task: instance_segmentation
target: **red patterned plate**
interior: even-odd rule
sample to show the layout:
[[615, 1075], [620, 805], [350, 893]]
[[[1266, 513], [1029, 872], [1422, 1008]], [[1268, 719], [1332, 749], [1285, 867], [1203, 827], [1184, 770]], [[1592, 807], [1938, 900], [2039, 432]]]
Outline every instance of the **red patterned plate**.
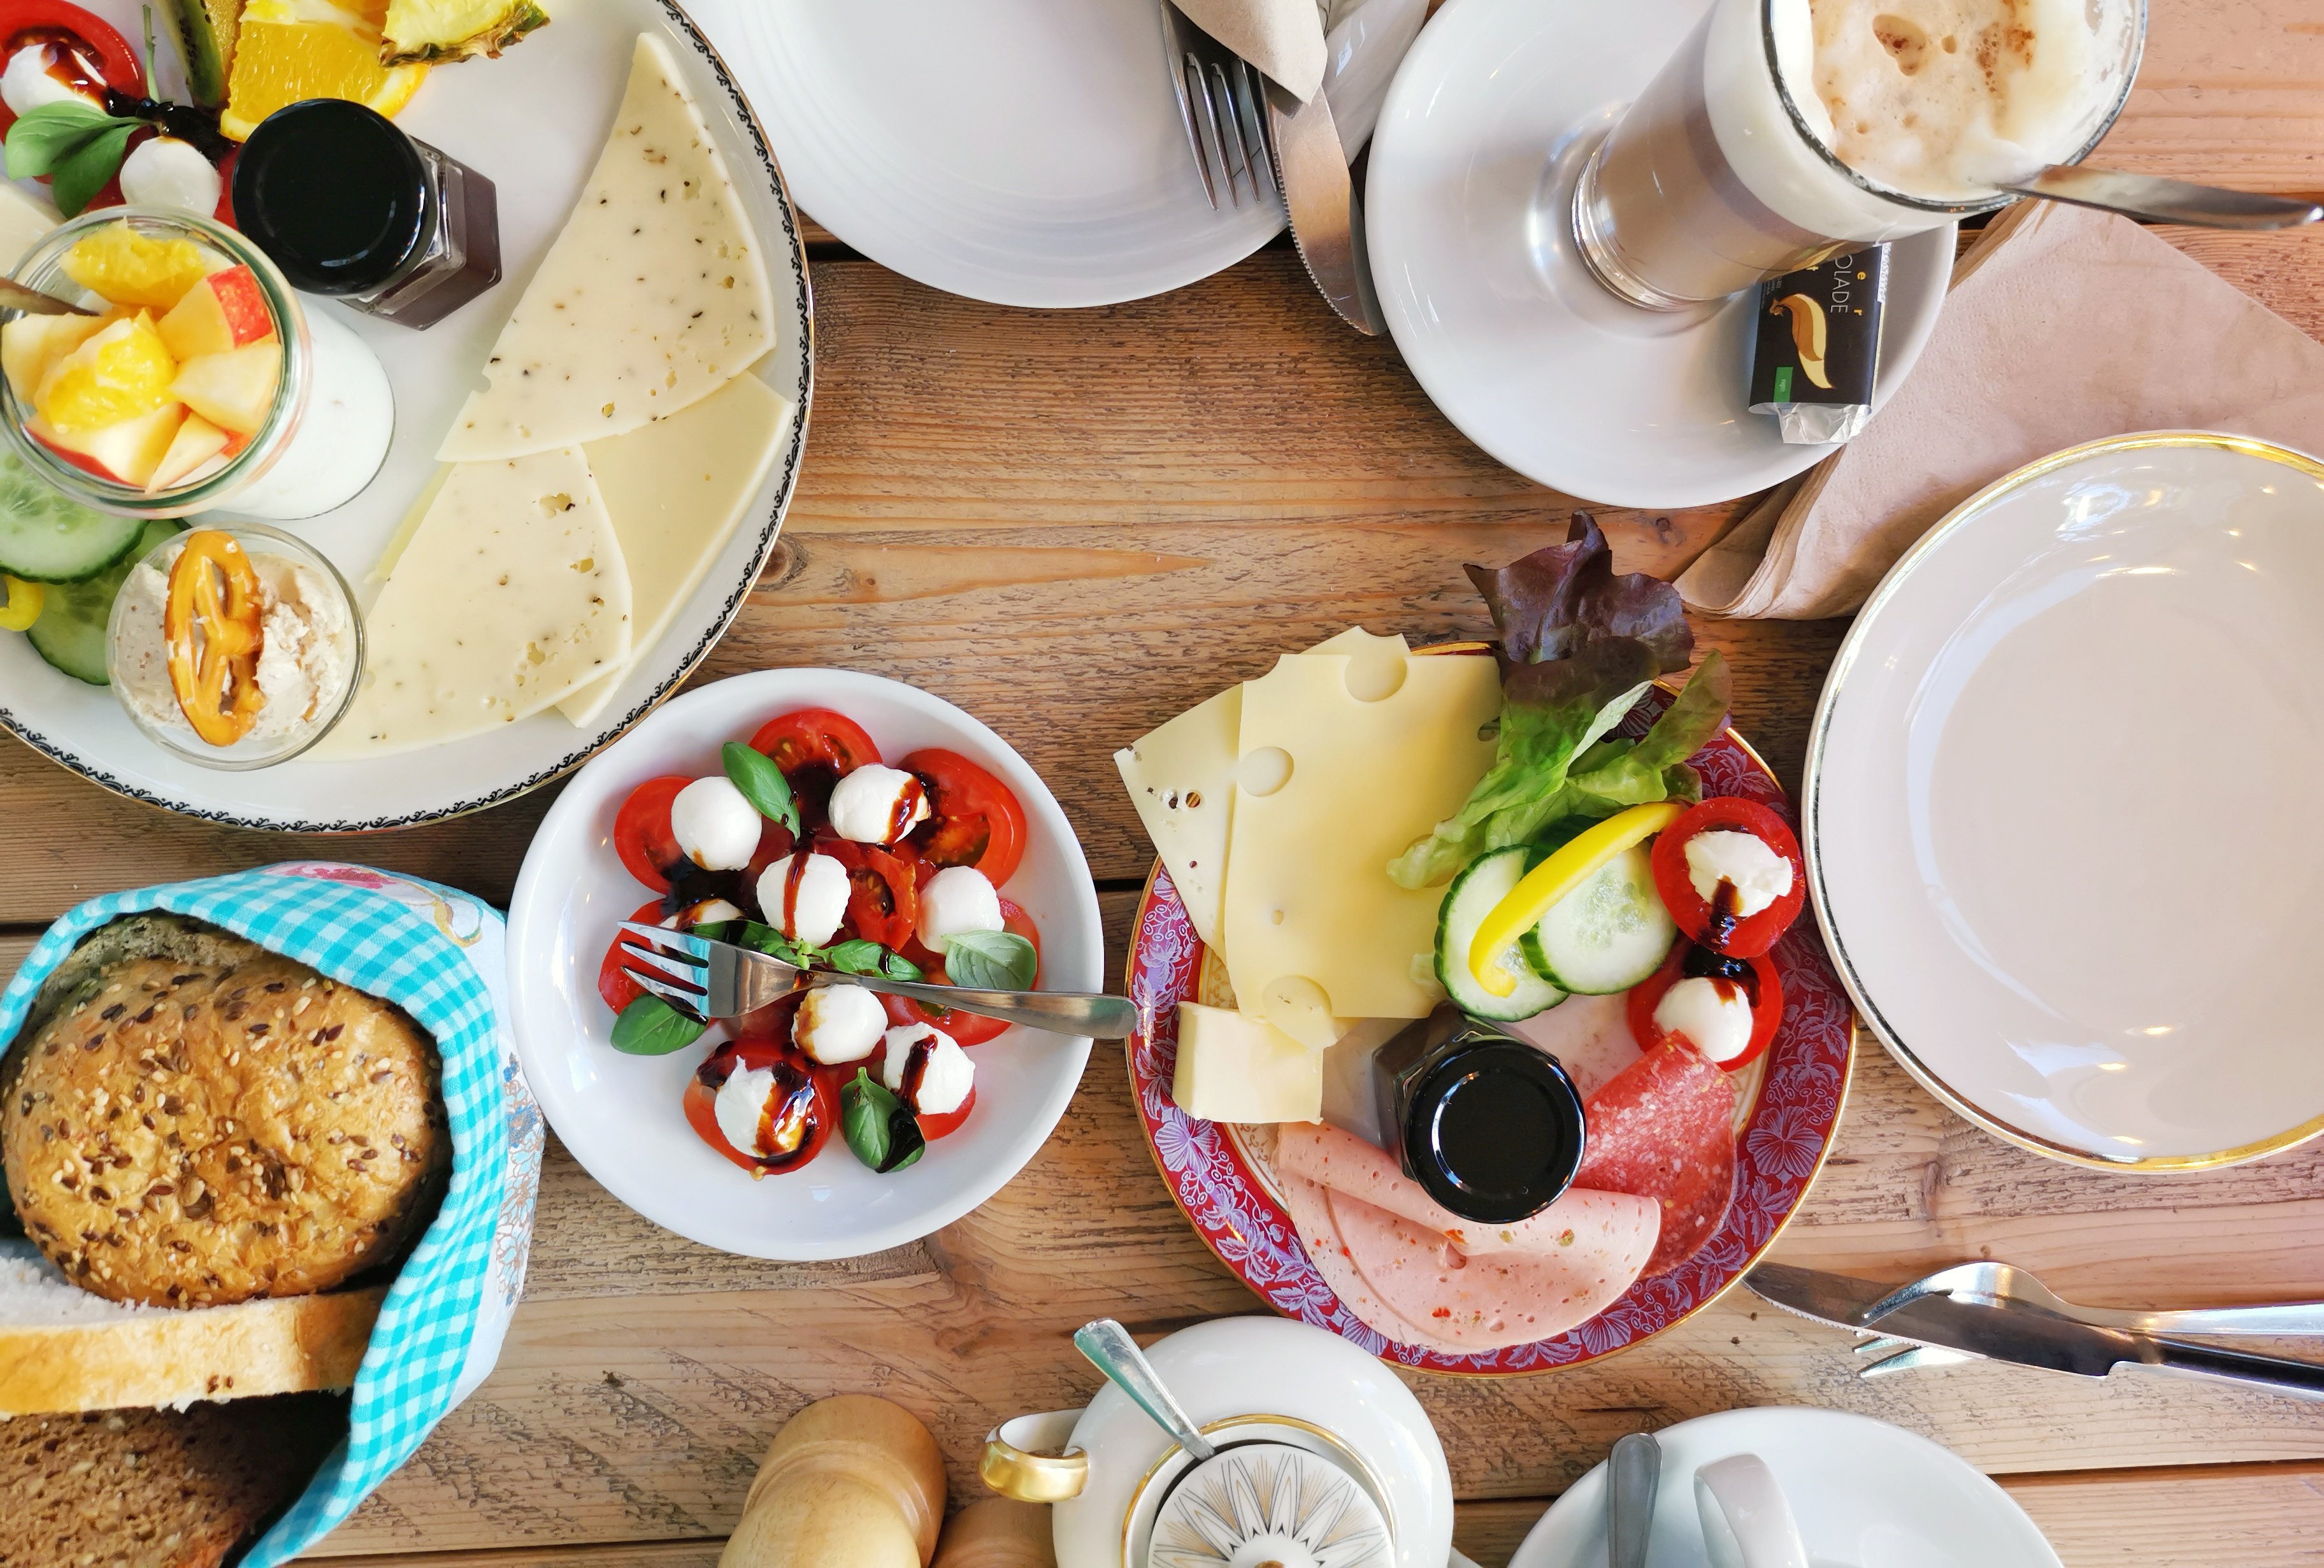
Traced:
[[[1129, 993], [1153, 1028], [1128, 1041], [1128, 1067], [1148, 1140], [1167, 1187], [1198, 1233], [1230, 1270], [1280, 1312], [1333, 1332], [1402, 1366], [1472, 1375], [1527, 1373], [1581, 1364], [1628, 1349], [1698, 1312], [1741, 1279], [1798, 1209], [1826, 1155], [1841, 1114], [1855, 1042], [1855, 1017], [1812, 921], [1796, 923], [1773, 950], [1784, 995], [1784, 1019], [1762, 1062], [1745, 1071], [1738, 1117], [1736, 1198], [1723, 1224], [1692, 1258], [1664, 1274], [1639, 1282], [1605, 1311], [1564, 1334], [1494, 1353], [1461, 1356], [1393, 1342], [1360, 1321], [1326, 1285], [1307, 1257], [1266, 1168], [1271, 1132], [1189, 1118], [1167, 1096], [1176, 1056], [1176, 1004], [1206, 999], [1206, 953], [1167, 873], [1157, 866], [1136, 916], [1127, 976]], [[1741, 796], [1766, 803], [1796, 824], [1791, 806], [1764, 763], [1729, 730], [1692, 757], [1709, 794]], [[1670, 701], [1659, 688], [1641, 701], [1617, 732], [1638, 737]]]

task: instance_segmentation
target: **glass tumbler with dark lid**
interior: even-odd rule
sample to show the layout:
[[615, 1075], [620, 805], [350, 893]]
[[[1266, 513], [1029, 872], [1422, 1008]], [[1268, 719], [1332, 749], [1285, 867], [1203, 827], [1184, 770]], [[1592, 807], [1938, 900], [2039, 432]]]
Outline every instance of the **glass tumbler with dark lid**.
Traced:
[[1587, 1142], [1582, 1097], [1558, 1061], [1535, 1046], [1445, 1006], [1403, 1030], [1377, 1050], [1372, 1068], [1382, 1130], [1404, 1172], [1448, 1211], [1480, 1224], [1513, 1224], [1546, 1208], [1571, 1186]]

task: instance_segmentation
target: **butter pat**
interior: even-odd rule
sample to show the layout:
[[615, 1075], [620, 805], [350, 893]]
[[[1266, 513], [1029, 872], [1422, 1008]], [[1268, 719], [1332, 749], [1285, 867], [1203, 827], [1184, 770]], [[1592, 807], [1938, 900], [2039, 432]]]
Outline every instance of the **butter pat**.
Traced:
[[1178, 1004], [1178, 1046], [1171, 1098], [1186, 1114], [1205, 1120], [1244, 1123], [1319, 1122], [1322, 1116], [1323, 1053], [1308, 1048], [1260, 1019], [1192, 1003]]

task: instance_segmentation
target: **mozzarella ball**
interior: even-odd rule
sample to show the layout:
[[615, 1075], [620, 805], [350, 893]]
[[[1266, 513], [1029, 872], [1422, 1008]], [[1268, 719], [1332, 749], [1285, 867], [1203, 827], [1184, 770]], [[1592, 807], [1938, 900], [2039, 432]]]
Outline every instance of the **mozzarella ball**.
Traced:
[[103, 105], [96, 96], [72, 88], [51, 74], [49, 69], [54, 60], [51, 44], [32, 44], [18, 49], [0, 73], [0, 98], [14, 115], [22, 116], [39, 107], [60, 103], [81, 103], [103, 110]]
[[764, 821], [738, 787], [722, 775], [699, 778], [684, 787], [670, 802], [671, 831], [682, 853], [707, 871], [745, 868], [757, 850]]
[[1711, 1061], [1720, 1064], [1736, 1059], [1748, 1048], [1754, 1028], [1753, 1010], [1740, 986], [1730, 980], [1695, 977], [1682, 979], [1671, 986], [1657, 1004], [1653, 1016], [1655, 1025], [1667, 1033], [1683, 1036]]
[[745, 918], [742, 909], [724, 898], [712, 898], [689, 906], [661, 923], [673, 929], [688, 930], [700, 925], [721, 923]]
[[920, 891], [919, 939], [926, 947], [940, 954], [947, 951], [951, 937], [967, 931], [1000, 931], [1005, 928], [997, 891], [988, 878], [973, 867], [950, 867], [938, 871]]
[[133, 206], [180, 209], [208, 216], [216, 212], [223, 188], [220, 173], [206, 156], [187, 142], [161, 135], [142, 142], [128, 154], [117, 175], [124, 201]]
[[[872, 763], [854, 770], [836, 782], [829, 801], [829, 818], [832, 827], [843, 837], [860, 843], [887, 845], [898, 840], [931, 814], [925, 793], [918, 779], [908, 772]], [[897, 826], [899, 803], [908, 792], [914, 802], [899, 830]]]
[[906, 1072], [916, 1046], [927, 1041], [929, 1049], [912, 1109], [918, 1114], [939, 1115], [957, 1109], [968, 1097], [973, 1083], [973, 1065], [968, 1055], [949, 1035], [923, 1022], [887, 1030], [881, 1077], [890, 1091], [903, 1096]]
[[1723, 881], [1735, 889], [1732, 913], [1738, 918], [1748, 918], [1766, 909], [1791, 892], [1794, 877], [1792, 864], [1756, 835], [1747, 831], [1721, 830], [1698, 833], [1687, 840], [1683, 849], [1691, 883], [1699, 896], [1715, 907], [1718, 889]]
[[775, 1091], [775, 1075], [771, 1068], [740, 1068], [731, 1073], [714, 1096], [714, 1114], [722, 1134], [736, 1151], [749, 1156], [762, 1158], [776, 1151], [762, 1148], [760, 1136], [767, 1103]]
[[819, 986], [807, 993], [793, 1021], [792, 1041], [816, 1061], [825, 1065], [838, 1065], [863, 1059], [879, 1045], [890, 1022], [882, 1004], [874, 994], [853, 985]]
[[833, 857], [809, 852], [795, 894], [789, 892], [788, 882], [795, 856], [787, 856], [769, 865], [758, 879], [756, 894], [764, 919], [792, 940], [817, 946], [828, 945], [844, 919], [849, 895], [849, 880], [845, 868]]

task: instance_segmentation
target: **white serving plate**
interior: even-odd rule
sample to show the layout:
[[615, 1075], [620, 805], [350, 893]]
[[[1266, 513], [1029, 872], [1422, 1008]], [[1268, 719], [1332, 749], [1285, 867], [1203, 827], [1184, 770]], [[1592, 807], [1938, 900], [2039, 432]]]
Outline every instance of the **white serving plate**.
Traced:
[[2108, 1168], [2172, 1171], [2255, 1159], [2324, 1132], [2324, 1054], [2316, 1050], [2312, 996], [2315, 865], [2306, 809], [2324, 765], [2324, 692], [2311, 676], [2324, 653], [2324, 463], [2253, 440], [2203, 433], [2153, 433], [2072, 447], [2006, 477], [1955, 509], [1890, 572], [1854, 624], [1821, 696], [1807, 761], [1803, 833], [1812, 892], [1829, 946], [1865, 1020], [1924, 1087], [1989, 1132], [2043, 1154]]
[[1102, 933], [1095, 893], [1078, 842], [1058, 803], [1028, 765], [994, 732], [954, 705], [904, 684], [859, 673], [814, 668], [758, 671], [698, 687], [668, 703], [584, 768], [561, 793], [530, 844], [510, 908], [509, 942], [518, 1048], [527, 1076], [558, 1137], [603, 1187], [662, 1227], [728, 1252], [784, 1260], [845, 1259], [915, 1241], [972, 1211], [1012, 1178], [1042, 1144], [1074, 1095], [1091, 1042], [1016, 1026], [972, 1050], [978, 1104], [960, 1131], [933, 1142], [917, 1165], [882, 1177], [862, 1164], [839, 1137], [798, 1171], [757, 1180], [703, 1143], [679, 1109], [686, 1082], [709, 1051], [700, 1043], [659, 1059], [626, 1056], [609, 1043], [613, 1016], [596, 995], [596, 972], [619, 923], [651, 894], [622, 867], [611, 845], [618, 808], [638, 784], [660, 774], [718, 772], [719, 748], [779, 714], [809, 706], [831, 707], [861, 723], [890, 760], [932, 745], [957, 750], [1000, 777], [1024, 804], [1030, 830], [1024, 860], [1003, 891], [1027, 910], [1040, 931], [1042, 988], [1095, 992], [1102, 988]]
[[[1588, 154], [1701, 19], [1708, 0], [1454, 0], [1431, 20], [1400, 68], [1374, 135], [1366, 197], [1370, 256], [1388, 326], [1407, 363], [1437, 408], [1478, 446], [1522, 474], [1569, 495], [1605, 504], [1660, 509], [1718, 502], [1781, 483], [1839, 449], [1783, 443], [1774, 418], [1748, 412], [1747, 380], [1756, 294], [1684, 312], [1648, 312], [1618, 301], [1592, 278], [1576, 252], [1569, 221], [1571, 191]], [[1876, 408], [1903, 384], [1932, 332], [1951, 271], [1954, 228], [1950, 224], [1893, 244]]]
[[[301, 296], [306, 308], [346, 321], [378, 353], [396, 394], [396, 436], [379, 475], [353, 503], [318, 518], [284, 524], [331, 558], [366, 604], [378, 590], [367, 574], [436, 467], [434, 452], [522, 289], [563, 224], [600, 151], [641, 32], [665, 37], [715, 137], [767, 260], [778, 307], [778, 345], [755, 371], [796, 406], [785, 448], [724, 552], [662, 640], [637, 661], [614, 700], [586, 730], [551, 711], [487, 736], [382, 758], [346, 762], [295, 761], [255, 773], [226, 774], [172, 758], [137, 732], [109, 691], [83, 685], [47, 667], [21, 636], [0, 635], [0, 723], [42, 752], [109, 789], [186, 814], [242, 826], [302, 831], [367, 830], [417, 823], [495, 804], [567, 773], [653, 708], [706, 653], [733, 617], [771, 550], [798, 471], [812, 382], [811, 301], [798, 222], [762, 131], [715, 52], [669, 0], [576, 0], [497, 60], [475, 60], [434, 69], [397, 124], [495, 182], [504, 279], [492, 289], [424, 333], [378, 321], [314, 296]], [[143, 28], [137, 0], [89, 0], [89, 7], [134, 40]], [[166, 40], [159, 48], [164, 83], [176, 86], [175, 54]]]
[[[1728, 1411], [1678, 1423], [1655, 1434], [1663, 1452], [1646, 1559], [1647, 1568], [1701, 1568], [1708, 1555], [1694, 1495], [1693, 1474], [1702, 1465], [1734, 1454], [1757, 1453], [1769, 1464], [1792, 1507], [1810, 1561], [1819, 1568], [2059, 1568], [2060, 1559], [2027, 1515], [1999, 1486], [1944, 1447], [1913, 1433], [1860, 1415], [1817, 1408], [1770, 1408]], [[1527, 1535], [1509, 1568], [1605, 1568], [1606, 1466], [1600, 1463], [1563, 1495]]]
[[915, 280], [951, 293], [1018, 307], [1088, 307], [1141, 298], [1192, 283], [1243, 259], [1283, 228], [1279, 201], [1212, 208], [1204, 196], [1168, 84], [1157, 0], [696, 0], [694, 10], [752, 99], [804, 209], [856, 251]]

